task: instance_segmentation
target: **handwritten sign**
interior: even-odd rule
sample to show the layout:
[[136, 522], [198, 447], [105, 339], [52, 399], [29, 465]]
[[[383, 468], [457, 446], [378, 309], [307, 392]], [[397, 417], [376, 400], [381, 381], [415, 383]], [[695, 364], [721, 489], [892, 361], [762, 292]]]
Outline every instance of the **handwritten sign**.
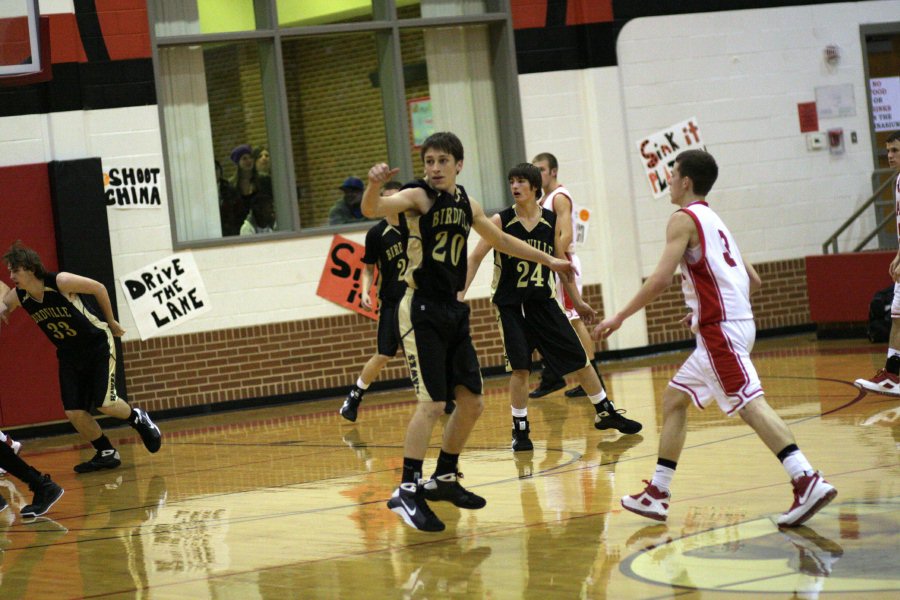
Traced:
[[680, 152], [690, 149], [705, 149], [696, 117], [692, 117], [653, 134], [637, 142], [637, 146], [643, 162], [646, 177], [651, 189], [654, 198], [662, 198], [668, 191], [668, 182], [675, 159]]
[[164, 187], [161, 167], [151, 165], [134, 165], [112, 166], [104, 163], [104, 187], [107, 207], [127, 209], [160, 208], [162, 204], [162, 191]]
[[[317, 291], [317, 295], [374, 320], [378, 318], [376, 311], [362, 307], [361, 300], [362, 272], [366, 265], [361, 261], [366, 249], [363, 246], [340, 235], [335, 235], [322, 273]], [[370, 290], [370, 297], [375, 306], [377, 294], [374, 284]], [[377, 278], [377, 268], [373, 276], [373, 283]]]
[[138, 328], [142, 340], [148, 339], [198, 316], [210, 310], [210, 301], [192, 254], [182, 253], [168, 257], [125, 275], [121, 280], [128, 304]]
[[875, 131], [889, 131], [900, 130], [900, 76], [882, 78], [872, 78], [869, 85], [871, 98], [873, 123]]

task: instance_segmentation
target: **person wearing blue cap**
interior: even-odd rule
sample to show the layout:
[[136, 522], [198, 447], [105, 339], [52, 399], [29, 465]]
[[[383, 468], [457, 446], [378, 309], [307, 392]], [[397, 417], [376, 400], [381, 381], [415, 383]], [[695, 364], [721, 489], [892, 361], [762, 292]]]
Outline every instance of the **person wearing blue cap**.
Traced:
[[350, 176], [345, 179], [339, 188], [343, 192], [343, 196], [338, 200], [330, 210], [329, 215], [329, 225], [336, 225], [364, 221], [369, 220], [361, 214], [361, 203], [364, 186], [363, 182], [357, 177]]

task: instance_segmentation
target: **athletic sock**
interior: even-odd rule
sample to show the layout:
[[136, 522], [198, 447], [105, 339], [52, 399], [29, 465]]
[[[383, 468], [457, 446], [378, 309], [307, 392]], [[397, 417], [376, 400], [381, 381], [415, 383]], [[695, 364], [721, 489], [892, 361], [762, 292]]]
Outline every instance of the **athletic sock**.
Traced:
[[805, 456], [795, 444], [791, 444], [777, 454], [782, 464], [792, 481], [809, 472], [813, 472], [813, 468]]
[[113, 450], [114, 448], [111, 443], [109, 439], [102, 433], [101, 436], [95, 440], [91, 442], [92, 446], [99, 452], [101, 452], [104, 450]]
[[677, 462], [660, 458], [657, 462], [656, 469], [652, 478], [651, 484], [661, 491], [668, 493], [677, 466]]
[[446, 452], [442, 449], [440, 452], [434, 474], [434, 477], [451, 473], [456, 473], [458, 469], [458, 464], [459, 454], [451, 454]]
[[424, 460], [404, 457], [403, 461], [402, 476], [402, 483], [409, 483], [418, 484], [418, 483], [422, 476], [423, 464]]
[[601, 393], [588, 397], [594, 407], [598, 414], [604, 410], [615, 410], [615, 407], [611, 405], [611, 402], [608, 402], [606, 392], [601, 387]]
[[357, 387], [361, 390], [367, 390], [370, 384], [368, 384], [364, 383], [362, 379], [358, 378], [356, 382], [356, 387]]
[[511, 407], [512, 416], [515, 418], [523, 419], [527, 418], [527, 408], [521, 408]]

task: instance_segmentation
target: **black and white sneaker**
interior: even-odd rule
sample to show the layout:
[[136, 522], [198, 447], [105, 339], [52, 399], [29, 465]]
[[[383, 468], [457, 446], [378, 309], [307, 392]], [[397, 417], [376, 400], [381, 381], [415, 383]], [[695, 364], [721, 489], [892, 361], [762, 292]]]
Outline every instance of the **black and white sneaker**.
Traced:
[[119, 467], [121, 463], [120, 457], [118, 451], [114, 449], [97, 451], [95, 455], [88, 461], [79, 464], [74, 467], [75, 472], [80, 473], [87, 473], [107, 469], [113, 469]]
[[22, 507], [20, 513], [23, 518], [32, 518], [40, 516], [48, 512], [53, 505], [63, 496], [64, 492], [63, 488], [51, 480], [49, 475], [44, 474], [39, 483], [28, 486], [34, 494], [31, 504]]
[[357, 411], [363, 397], [364, 391], [354, 384], [339, 411], [340, 415], [345, 419], [352, 422], [355, 422], [357, 418]]
[[161, 433], [159, 429], [150, 418], [147, 412], [139, 408], [134, 408], [136, 415], [135, 423], [133, 424], [133, 428], [138, 431], [145, 447], [151, 453], [155, 453], [161, 448]]
[[530, 429], [528, 420], [525, 418], [520, 419], [514, 418], [513, 423], [511, 448], [514, 452], [525, 451], [529, 451], [533, 450], [533, 444], [529, 437]]
[[623, 409], [616, 409], [614, 405], [608, 400], [603, 400], [600, 404], [599, 409], [595, 417], [595, 428], [599, 430], [615, 429], [624, 434], [634, 434], [642, 430], [642, 425], [638, 422], [622, 416], [626, 411]]
[[464, 477], [461, 473], [450, 473], [434, 477], [422, 485], [426, 499], [432, 501], [448, 501], [461, 508], [470, 509], [479, 509], [486, 506], [486, 500], [462, 487], [458, 480]]
[[422, 488], [413, 483], [402, 483], [393, 493], [387, 504], [388, 508], [399, 515], [407, 525], [422, 531], [433, 532], [439, 532], [445, 530], [445, 525], [433, 512], [423, 496]]

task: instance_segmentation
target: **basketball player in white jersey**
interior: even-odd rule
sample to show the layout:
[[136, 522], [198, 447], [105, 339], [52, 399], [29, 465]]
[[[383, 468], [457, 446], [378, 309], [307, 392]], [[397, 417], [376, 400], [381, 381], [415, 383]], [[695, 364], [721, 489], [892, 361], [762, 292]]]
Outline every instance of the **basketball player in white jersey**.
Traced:
[[[541, 207], [553, 211], [557, 218], [557, 236], [556, 245], [564, 250], [566, 256], [576, 267], [575, 284], [580, 295], [583, 289], [581, 263], [576, 254], [574, 204], [571, 192], [558, 181], [558, 161], [553, 154], [545, 152], [537, 155], [530, 162], [541, 170], [543, 196], [540, 202]], [[588, 329], [575, 309], [573, 301], [557, 278], [557, 298], [599, 376], [599, 372], [595, 363], [595, 346]], [[556, 373], [545, 364], [539, 387], [530, 393], [530, 397], [540, 397], [566, 386], [562, 374]], [[564, 394], [569, 397], [580, 397], [588, 395], [579, 384]]]
[[[857, 379], [854, 384], [862, 389], [890, 396], [900, 397], [900, 322], [900, 265], [900, 249], [890, 264], [889, 269], [890, 276], [895, 283], [891, 314], [892, 323], [889, 339], [889, 347], [885, 367], [877, 372], [871, 379]], [[886, 146], [889, 166], [893, 169], [900, 169], [900, 130], [890, 134], [886, 141]], [[898, 236], [900, 236], [900, 174], [894, 184]]]
[[762, 285], [759, 276], [750, 264], [744, 261], [731, 233], [704, 200], [718, 176], [718, 168], [712, 156], [701, 149], [681, 152], [676, 159], [670, 182], [671, 202], [680, 208], [668, 219], [666, 245], [657, 267], [633, 298], [615, 315], [601, 322], [593, 331], [594, 339], [602, 339], [618, 329], [627, 318], [647, 305], [669, 286], [680, 263], [685, 300], [692, 311], [689, 316], [691, 329], [696, 333], [696, 348], [669, 383], [663, 395], [663, 419], [656, 470], [646, 488], [640, 493], [623, 497], [621, 503], [627, 510], [658, 521], [666, 521], [670, 500], [669, 488], [685, 441], [687, 409], [693, 403], [702, 410], [715, 401], [726, 415], [739, 414], [781, 462], [792, 480], [795, 500], [789, 510], [778, 517], [777, 524], [783, 527], [799, 526], [834, 498], [838, 492], [811, 465], [799, 449], [789, 428], [768, 404], [750, 355], [755, 339], [755, 326], [749, 297]]

